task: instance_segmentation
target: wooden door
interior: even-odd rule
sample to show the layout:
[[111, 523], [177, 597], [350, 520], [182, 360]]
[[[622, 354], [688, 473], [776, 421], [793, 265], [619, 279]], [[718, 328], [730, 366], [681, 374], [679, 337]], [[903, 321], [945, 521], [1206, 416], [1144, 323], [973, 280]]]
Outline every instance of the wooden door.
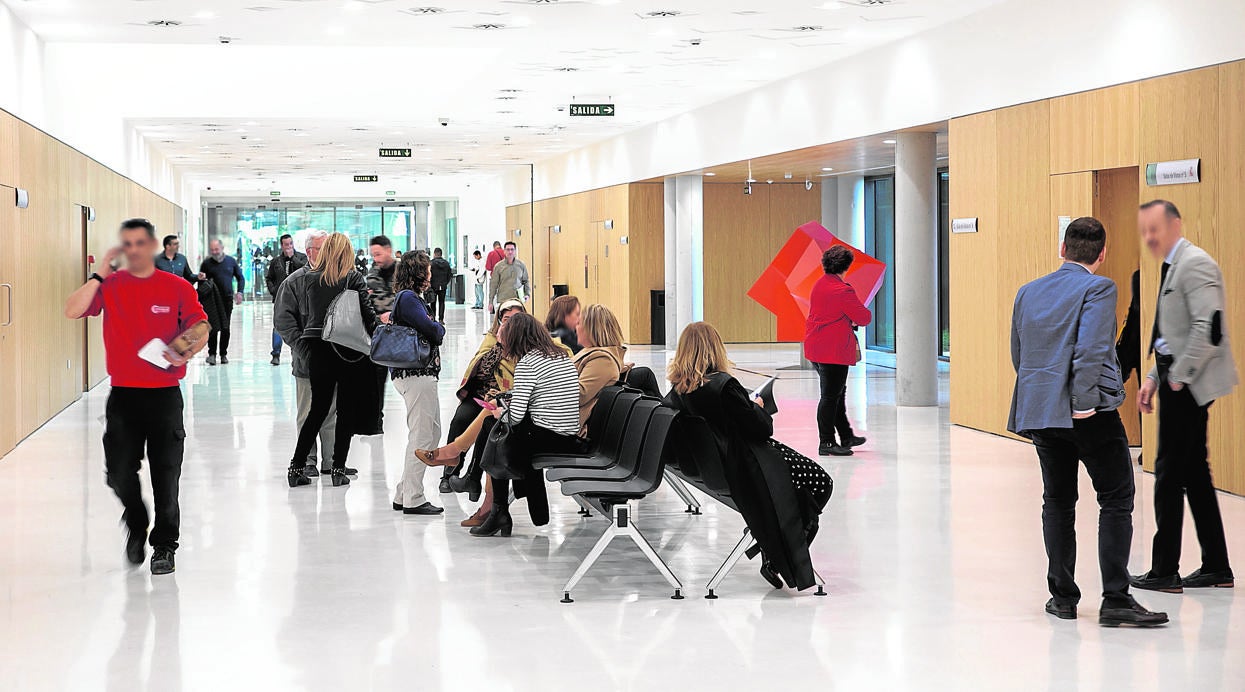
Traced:
[[[1137, 228], [1137, 213], [1139, 190], [1139, 167], [1095, 171], [1094, 216], [1106, 227], [1108, 239], [1107, 258], [1099, 273], [1115, 281], [1117, 289], [1117, 322], [1122, 329], [1132, 296], [1132, 276], [1140, 267], [1141, 243]], [[1140, 446], [1142, 441], [1140, 415], [1136, 405], [1138, 379], [1135, 374], [1126, 384], [1127, 396], [1119, 411], [1128, 435], [1130, 446]], [[1143, 350], [1148, 346], [1150, 330], [1144, 322], [1140, 325], [1141, 333], [1140, 345]], [[1148, 299], [1144, 293], [1139, 298], [1143, 302]]]
[[[14, 318], [14, 290], [17, 254], [13, 240], [16, 236], [17, 208], [11, 203], [2, 203], [0, 207], [0, 283], [0, 457], [11, 451], [19, 439], [17, 405], [19, 389], [16, 375], [18, 371], [18, 338]], [[12, 202], [8, 197], [14, 193], [12, 188], [0, 186], [0, 197], [7, 202]]]

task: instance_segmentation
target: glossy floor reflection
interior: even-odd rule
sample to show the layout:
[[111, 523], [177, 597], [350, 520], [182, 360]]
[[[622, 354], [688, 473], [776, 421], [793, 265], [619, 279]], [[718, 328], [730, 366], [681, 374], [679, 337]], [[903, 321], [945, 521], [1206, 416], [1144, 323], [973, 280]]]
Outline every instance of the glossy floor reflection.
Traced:
[[[535, 530], [519, 508], [514, 539], [474, 539], [456, 524], [474, 508], [461, 496], [436, 496], [434, 472], [428, 474], [429, 492], [448, 509], [443, 518], [405, 517], [388, 509], [405, 439], [400, 397], [388, 392], [385, 437], [355, 440], [351, 459], [362, 475], [349, 489], [285, 487], [284, 469], [293, 447], [294, 390], [288, 367], [268, 365], [269, 306], [238, 310], [232, 365], [210, 368], [199, 358], [186, 380], [188, 448], [182, 485], [183, 536], [176, 575], [157, 578], [123, 564], [118, 505], [103, 482], [100, 439], [105, 386], [86, 395], [0, 462], [0, 689], [218, 690], [223, 689], [328, 690], [785, 689], [898, 690], [1245, 690], [1245, 603], [1232, 591], [1140, 596], [1146, 605], [1171, 612], [1175, 624], [1161, 631], [1103, 630], [1096, 625], [1095, 515], [1088, 481], [1082, 487], [1080, 582], [1086, 595], [1079, 622], [1055, 621], [1041, 611], [1046, 597], [1039, 521], [1040, 479], [1031, 447], [947, 425], [947, 409], [895, 409], [891, 371], [876, 367], [854, 369], [849, 385], [850, 415], [870, 442], [857, 456], [825, 463], [837, 485], [814, 550], [814, 563], [828, 582], [829, 598], [771, 590], [747, 562], [724, 582], [719, 601], [704, 601], [702, 588], [743, 529], [740, 517], [706, 500], [703, 516], [690, 516], [667, 488], [641, 504], [636, 521], [689, 589], [686, 601], [671, 601], [665, 584], [633, 547], [617, 542], [577, 589], [573, 606], [558, 603], [560, 587], [600, 533], [602, 519], [579, 519], [572, 502], [553, 490], [553, 522]], [[782, 371], [777, 437], [808, 454], [815, 452], [815, 381], [808, 372]], [[484, 325], [481, 313], [451, 308], [442, 392], [447, 423], [459, 377]], [[796, 362], [794, 347], [733, 347], [739, 366], [767, 372]], [[1153, 528], [1150, 475], [1140, 475], [1133, 566], [1140, 572]], [[1239, 570], [1245, 557], [1245, 500], [1223, 495], [1223, 513]], [[631, 352], [635, 361], [660, 367], [665, 355], [643, 346]], [[1187, 522], [1185, 572], [1197, 566], [1191, 522]]]

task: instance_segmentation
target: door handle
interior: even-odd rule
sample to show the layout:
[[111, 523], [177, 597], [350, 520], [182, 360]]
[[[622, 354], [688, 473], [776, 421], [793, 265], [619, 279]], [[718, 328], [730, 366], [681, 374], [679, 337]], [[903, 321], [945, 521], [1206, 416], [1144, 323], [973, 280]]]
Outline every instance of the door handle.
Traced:
[[7, 321], [0, 325], [0, 327], [7, 327], [12, 325], [13, 321], [12, 302], [13, 286], [8, 283], [0, 283], [0, 287], [7, 288], [7, 314], [8, 318]]

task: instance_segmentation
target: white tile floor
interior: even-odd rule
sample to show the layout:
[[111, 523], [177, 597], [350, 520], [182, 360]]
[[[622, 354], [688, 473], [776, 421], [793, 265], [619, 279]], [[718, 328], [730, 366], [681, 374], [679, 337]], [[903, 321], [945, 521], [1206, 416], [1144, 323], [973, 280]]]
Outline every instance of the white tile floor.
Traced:
[[[851, 416], [870, 442], [856, 457], [826, 462], [838, 485], [813, 553], [815, 564], [829, 582], [829, 598], [771, 590], [747, 563], [725, 581], [718, 601], [703, 600], [700, 588], [739, 536], [740, 517], [707, 501], [703, 516], [690, 516], [666, 488], [641, 505], [637, 521], [688, 588], [689, 599], [672, 602], [665, 584], [634, 549], [619, 543], [578, 588], [573, 606], [558, 603], [560, 586], [599, 535], [602, 520], [577, 518], [572, 502], [555, 491], [552, 524], [535, 530], [520, 510], [514, 539], [474, 539], [456, 524], [472, 509], [462, 496], [439, 496], [449, 508], [443, 518], [404, 517], [388, 509], [404, 443], [400, 398], [389, 391], [386, 436], [355, 441], [352, 459], [362, 477], [347, 489], [286, 487], [283, 472], [293, 446], [293, 385], [288, 368], [268, 365], [268, 307], [239, 310], [232, 365], [212, 368], [195, 362], [186, 381], [188, 448], [182, 486], [183, 536], [176, 575], [158, 578], [123, 564], [117, 503], [102, 481], [101, 421], [106, 386], [89, 393], [0, 462], [0, 689], [218, 690], [223, 689], [327, 690], [796, 689], [887, 690], [1245, 690], [1245, 602], [1232, 591], [1140, 596], [1146, 605], [1171, 612], [1175, 623], [1161, 631], [1103, 630], [1096, 625], [1095, 511], [1086, 481], [1080, 515], [1082, 618], [1073, 624], [1043, 614], [1046, 596], [1039, 522], [1040, 480], [1030, 447], [947, 425], [947, 409], [895, 409], [892, 375], [882, 368], [855, 368], [849, 387]], [[782, 373], [777, 437], [808, 453], [815, 451], [815, 381], [799, 371]], [[459, 374], [482, 328], [481, 314], [452, 308], [443, 389], [447, 423]], [[1152, 530], [1151, 477], [1140, 474], [1133, 567], [1140, 572]], [[742, 367], [769, 370], [796, 362], [794, 348], [757, 346], [731, 349]], [[1233, 555], [1245, 560], [1245, 499], [1221, 497]], [[1190, 521], [1186, 541], [1185, 571], [1198, 566]], [[653, 364], [664, 355], [635, 348], [635, 361]]]

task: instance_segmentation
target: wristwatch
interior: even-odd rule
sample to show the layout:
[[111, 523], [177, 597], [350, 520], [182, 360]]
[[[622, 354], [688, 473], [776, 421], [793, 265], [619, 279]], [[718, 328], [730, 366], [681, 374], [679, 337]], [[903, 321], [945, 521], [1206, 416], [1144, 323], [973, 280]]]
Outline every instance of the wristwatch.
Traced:
[[90, 281], [92, 279], [98, 281], [102, 285], [106, 280], [97, 273], [92, 273], [89, 278]]

